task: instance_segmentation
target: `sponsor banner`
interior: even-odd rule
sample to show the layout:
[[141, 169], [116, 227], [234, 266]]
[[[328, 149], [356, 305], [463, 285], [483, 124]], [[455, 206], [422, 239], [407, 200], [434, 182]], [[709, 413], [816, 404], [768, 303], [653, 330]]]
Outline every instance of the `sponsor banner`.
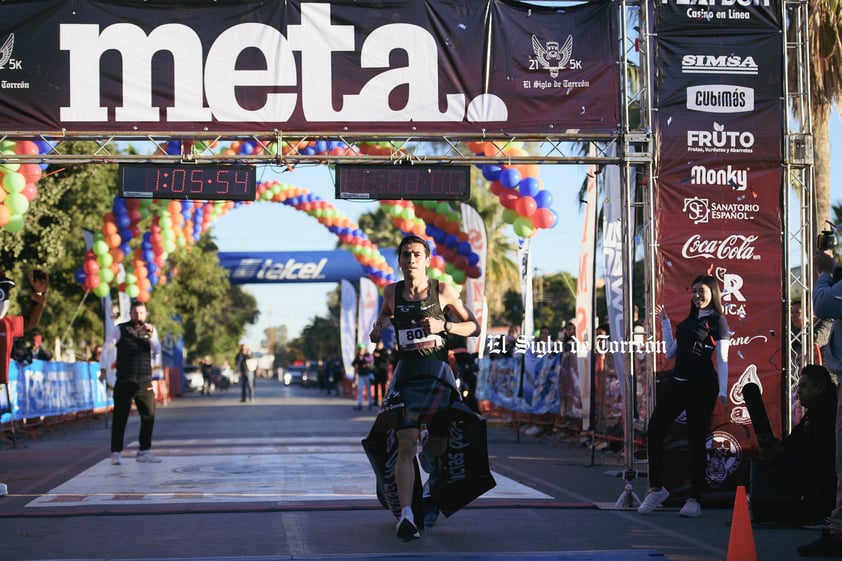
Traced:
[[675, 34], [682, 33], [694, 36], [701, 31], [711, 34], [723, 34], [728, 33], [737, 34], [746, 33], [756, 29], [771, 29], [780, 30], [782, 26], [781, 0], [655, 0], [655, 23], [660, 32], [670, 31]]
[[[782, 164], [783, 80], [781, 6], [777, 0], [661, 0], [656, 5], [656, 175], [659, 181], [655, 196], [656, 280], [656, 302], [665, 306], [675, 328], [688, 315], [692, 280], [702, 274], [715, 276], [721, 289], [724, 314], [733, 333], [729, 357], [729, 413], [717, 405], [708, 442], [707, 485], [705, 495], [714, 499], [732, 496], [734, 487], [748, 482], [748, 457], [755, 455], [757, 444], [749, 435], [742, 388], [750, 380], [762, 385], [767, 403], [782, 403], [781, 347], [780, 333], [783, 322], [783, 219], [780, 204], [783, 182]], [[685, 467], [686, 435], [683, 414], [667, 437], [667, 462], [675, 468], [664, 483], [680, 497], [689, 491], [689, 468]], [[784, 426], [780, 408], [769, 411], [777, 437]], [[662, 355], [657, 355], [656, 368], [664, 376], [674, 365]]]
[[463, 229], [468, 234], [472, 250], [478, 255], [479, 259], [477, 264], [480, 268], [481, 273], [478, 278], [468, 278], [465, 282], [465, 305], [473, 313], [479, 324], [480, 332], [478, 336], [467, 338], [466, 345], [467, 353], [477, 353], [481, 357], [484, 352], [484, 345], [480, 345], [479, 341], [485, 341], [488, 320], [487, 315], [487, 300], [485, 292], [487, 252], [487, 234], [485, 225], [481, 216], [474, 207], [466, 203], [461, 203], [460, 207]]
[[731, 163], [715, 165], [698, 165], [693, 162], [674, 162], [677, 169], [661, 172], [659, 176], [659, 213], [669, 222], [660, 233], [662, 242], [679, 242], [684, 230], [676, 230], [674, 226], [679, 225], [683, 228], [698, 228], [699, 233], [714, 233], [722, 230], [732, 233], [777, 232], [782, 220], [780, 201], [782, 174], [780, 166], [770, 169], [759, 168], [749, 164], [737, 165]]
[[359, 282], [358, 319], [357, 344], [364, 344], [369, 352], [373, 352], [376, 345], [370, 341], [370, 333], [378, 316], [379, 306], [379, 298], [377, 286], [371, 280], [366, 277], [360, 277]]
[[781, 107], [777, 103], [775, 106], [739, 115], [715, 115], [689, 110], [684, 107], [665, 108], [659, 116], [658, 136], [661, 146], [662, 159], [667, 161], [682, 162], [693, 165], [729, 162], [747, 169], [760, 162], [766, 162], [769, 166], [782, 160]]
[[[329, 251], [283, 252], [218, 252], [220, 264], [229, 271], [229, 283], [234, 284], [298, 283], [319, 282], [338, 282], [344, 279], [355, 279], [365, 275], [362, 265], [357, 262], [352, 254], [345, 250]], [[397, 270], [397, 252], [395, 248], [381, 248], [381, 252], [389, 265]]]
[[[576, 368], [582, 394], [581, 399], [582, 430], [590, 430], [591, 404], [591, 356], [587, 348], [594, 341], [593, 296], [595, 277], [594, 262], [595, 262], [597, 206], [597, 166], [590, 166], [586, 179], [585, 212], [582, 234], [579, 246], [579, 262], [577, 278], [576, 305], [574, 321], [576, 338], [586, 344], [577, 347]], [[621, 306], [623, 301], [622, 294], [610, 293], [609, 284], [606, 282], [606, 296], [609, 308], [618, 301]], [[606, 253], [606, 264], [609, 260], [608, 252], [618, 249], [610, 243], [607, 222], [604, 230], [603, 243]], [[612, 190], [608, 179], [606, 179], [606, 199], [610, 200], [618, 191]], [[622, 258], [612, 265], [622, 264]], [[606, 272], [606, 277], [611, 273]]]
[[340, 351], [345, 372], [346, 378], [353, 379], [354, 371], [352, 363], [356, 354], [355, 346], [357, 326], [357, 295], [352, 283], [344, 279], [340, 283], [341, 288], [340, 293], [341, 310], [340, 315]]
[[619, 119], [615, 2], [600, 0], [560, 10], [494, 0], [473, 0], [457, 3], [441, 0], [392, 3], [386, 8], [352, 0], [261, 2], [208, 1], [193, 3], [40, 0], [6, 3], [0, 28], [0, 50], [6, 55], [0, 67], [0, 131], [136, 132], [143, 131], [247, 131], [443, 133], [543, 133], [568, 131], [612, 133]]

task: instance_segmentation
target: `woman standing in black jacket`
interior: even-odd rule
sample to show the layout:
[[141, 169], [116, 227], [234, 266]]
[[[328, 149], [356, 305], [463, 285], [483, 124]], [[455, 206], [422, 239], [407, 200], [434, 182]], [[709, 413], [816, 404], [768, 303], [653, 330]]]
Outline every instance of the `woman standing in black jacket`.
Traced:
[[722, 310], [720, 289], [714, 276], [703, 275], [695, 278], [692, 285], [690, 311], [686, 319], [679, 324], [673, 339], [671, 324], [662, 305], [655, 308], [661, 321], [667, 358], [676, 358], [673, 371], [660, 392], [648, 426], [648, 454], [649, 492], [638, 509], [639, 513], [650, 513], [669, 497], [669, 492], [663, 485], [664, 461], [664, 447], [667, 430], [682, 411], [686, 411], [691, 486], [690, 496], [680, 511], [680, 516], [695, 517], [701, 516], [700, 499], [705, 480], [706, 460], [706, 438], [709, 431], [714, 407], [718, 398], [727, 412], [729, 329]]

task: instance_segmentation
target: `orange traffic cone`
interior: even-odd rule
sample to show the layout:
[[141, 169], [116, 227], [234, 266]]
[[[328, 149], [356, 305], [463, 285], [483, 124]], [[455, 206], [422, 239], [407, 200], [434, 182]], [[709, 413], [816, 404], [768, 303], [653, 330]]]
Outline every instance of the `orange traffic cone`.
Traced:
[[727, 557], [727, 561], [757, 561], [757, 557], [756, 552], [748, 505], [746, 490], [744, 486], [738, 486], [737, 488], [732, 518]]

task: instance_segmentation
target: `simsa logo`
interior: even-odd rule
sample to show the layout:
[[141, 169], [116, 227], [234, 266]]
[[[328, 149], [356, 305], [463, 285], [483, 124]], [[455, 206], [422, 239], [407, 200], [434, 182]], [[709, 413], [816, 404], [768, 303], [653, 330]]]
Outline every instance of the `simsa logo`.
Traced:
[[[332, 53], [356, 50], [354, 25], [332, 25], [330, 3], [301, 4], [301, 24], [287, 26], [286, 36], [272, 26], [254, 22], [235, 25], [222, 32], [205, 52], [199, 34], [184, 24], [163, 24], [147, 33], [135, 24], [116, 23], [101, 29], [97, 24], [61, 24], [59, 32], [60, 49], [69, 53], [69, 106], [59, 108], [63, 122], [107, 122], [109, 110], [100, 103], [100, 59], [106, 51], [118, 51], [122, 59], [123, 105], [115, 108], [114, 119], [119, 122], [160, 122], [162, 109], [152, 105], [152, 58], [162, 50], [172, 54], [174, 73], [173, 101], [163, 112], [168, 122], [251, 121], [288, 122], [299, 103], [306, 119], [311, 122], [421, 121], [458, 122], [468, 117], [472, 121], [505, 121], [508, 117], [506, 105], [498, 96], [483, 93], [468, 103], [462, 93], [446, 93], [438, 105], [428, 100], [440, 99], [437, 38], [420, 26], [404, 23], [386, 24], [371, 31], [359, 48], [363, 68], [387, 68], [364, 84], [357, 94], [345, 94], [337, 110], [332, 99]], [[246, 109], [237, 100], [237, 89], [247, 87], [270, 89], [290, 88], [296, 91], [266, 93], [263, 107]], [[266, 69], [237, 70], [237, 59], [245, 49], [258, 49], [265, 59]], [[405, 68], [388, 70], [388, 55], [395, 48], [406, 50], [409, 63]], [[391, 109], [388, 97], [393, 89], [408, 85], [408, 102], [400, 109]], [[297, 84], [295, 51], [300, 53], [301, 85]]]

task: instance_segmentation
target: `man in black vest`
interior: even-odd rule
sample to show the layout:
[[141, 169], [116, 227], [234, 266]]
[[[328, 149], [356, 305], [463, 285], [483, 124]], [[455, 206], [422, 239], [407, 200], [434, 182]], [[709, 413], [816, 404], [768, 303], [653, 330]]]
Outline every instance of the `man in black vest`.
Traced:
[[[143, 302], [134, 301], [131, 305], [129, 322], [115, 325], [106, 336], [103, 357], [112, 356], [116, 349], [116, 381], [113, 394], [114, 404], [111, 440], [111, 461], [113, 465], [121, 465], [124, 436], [132, 402], [136, 404], [140, 416], [139, 449], [136, 458], [137, 462], [158, 463], [162, 460], [150, 451], [154, 423], [155, 407], [155, 399], [152, 383], [152, 364], [160, 358], [161, 346], [157, 331], [153, 325], [146, 322], [147, 308]], [[109, 365], [104, 360], [101, 366], [104, 372]]]

